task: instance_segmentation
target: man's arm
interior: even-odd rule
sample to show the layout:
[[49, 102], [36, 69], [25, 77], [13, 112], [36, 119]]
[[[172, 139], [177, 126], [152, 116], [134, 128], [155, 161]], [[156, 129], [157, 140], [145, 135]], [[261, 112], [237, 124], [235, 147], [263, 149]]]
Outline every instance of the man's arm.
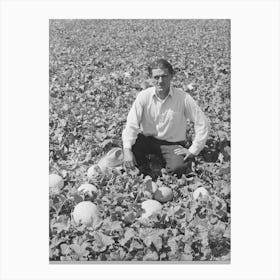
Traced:
[[129, 168], [133, 168], [135, 163], [135, 160], [131, 149], [135, 142], [137, 138], [137, 136], [140, 130], [140, 124], [142, 116], [143, 108], [139, 95], [138, 95], [131, 108], [128, 114], [125, 128], [122, 133], [122, 137], [124, 153], [124, 163], [125, 167]]
[[209, 134], [210, 128], [210, 126], [209, 121], [205, 115], [194, 100], [189, 94], [186, 94], [185, 103], [185, 114], [188, 119], [194, 123], [195, 135], [193, 142], [190, 148], [188, 149], [190, 153], [194, 155], [198, 155], [203, 148], [207, 140]]

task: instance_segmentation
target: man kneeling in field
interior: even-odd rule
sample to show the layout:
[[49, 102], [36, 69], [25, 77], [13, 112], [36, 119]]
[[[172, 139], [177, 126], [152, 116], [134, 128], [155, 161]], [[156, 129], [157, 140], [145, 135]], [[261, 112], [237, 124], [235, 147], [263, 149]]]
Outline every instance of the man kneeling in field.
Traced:
[[[167, 61], [163, 59], [159, 59], [148, 68], [149, 74], [155, 81], [155, 86], [145, 89], [138, 94], [131, 108], [127, 117], [127, 122], [122, 134], [123, 147], [124, 151], [124, 164], [126, 168], [131, 169], [136, 165], [139, 169], [145, 175], [149, 174], [148, 165], [148, 155], [154, 154], [162, 160], [168, 173], [175, 174], [179, 177], [186, 172], [188, 165], [188, 160], [199, 154], [206, 142], [209, 132], [209, 123], [206, 117], [194, 100], [189, 94], [180, 89], [174, 88], [171, 84], [174, 73], [172, 65]], [[183, 145], [186, 135], [187, 118], [194, 123], [195, 135], [193, 142], [189, 149], [183, 147]]]

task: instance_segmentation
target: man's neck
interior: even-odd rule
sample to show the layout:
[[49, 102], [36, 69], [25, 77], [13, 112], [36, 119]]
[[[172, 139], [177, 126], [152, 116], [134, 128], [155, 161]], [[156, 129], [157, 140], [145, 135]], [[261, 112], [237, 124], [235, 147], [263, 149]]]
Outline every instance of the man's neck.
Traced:
[[170, 89], [169, 87], [169, 90], [168, 90], [164, 92], [158, 92], [156, 89], [156, 93], [159, 98], [163, 100], [164, 99], [168, 96]]

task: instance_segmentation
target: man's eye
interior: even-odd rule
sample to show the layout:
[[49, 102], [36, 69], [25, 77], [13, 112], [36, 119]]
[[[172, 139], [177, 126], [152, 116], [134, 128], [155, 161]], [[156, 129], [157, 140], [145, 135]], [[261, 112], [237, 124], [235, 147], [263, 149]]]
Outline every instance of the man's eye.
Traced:
[[161, 75], [163, 76], [154, 76], [154, 79], [158, 80], [160, 77], [163, 78], [168, 77], [165, 75]]

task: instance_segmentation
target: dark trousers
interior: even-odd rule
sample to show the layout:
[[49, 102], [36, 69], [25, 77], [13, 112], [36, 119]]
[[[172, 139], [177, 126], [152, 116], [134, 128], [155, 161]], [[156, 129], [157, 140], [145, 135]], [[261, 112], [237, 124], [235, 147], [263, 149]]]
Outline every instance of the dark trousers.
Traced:
[[184, 162], [184, 155], [175, 155], [174, 150], [184, 143], [180, 142], [168, 142], [163, 140], [159, 140], [151, 136], [145, 136], [139, 132], [137, 139], [135, 143], [132, 147], [132, 151], [135, 157], [138, 168], [142, 171], [141, 167], [149, 165], [149, 155], [154, 155], [158, 157], [168, 173], [171, 174], [176, 174], [179, 178], [185, 173], [190, 170], [191, 162], [189, 161]]

